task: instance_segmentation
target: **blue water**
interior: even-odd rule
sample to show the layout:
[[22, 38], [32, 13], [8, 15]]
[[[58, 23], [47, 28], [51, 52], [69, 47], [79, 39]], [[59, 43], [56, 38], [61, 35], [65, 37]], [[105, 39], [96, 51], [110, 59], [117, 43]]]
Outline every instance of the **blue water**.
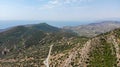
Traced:
[[58, 27], [69, 26], [74, 26], [86, 24], [90, 23], [92, 22], [84, 21], [26, 21], [19, 20], [15, 21], [0, 21], [0, 29], [3, 29], [11, 27], [20, 25], [33, 24], [42, 23], [46, 23], [50, 25]]

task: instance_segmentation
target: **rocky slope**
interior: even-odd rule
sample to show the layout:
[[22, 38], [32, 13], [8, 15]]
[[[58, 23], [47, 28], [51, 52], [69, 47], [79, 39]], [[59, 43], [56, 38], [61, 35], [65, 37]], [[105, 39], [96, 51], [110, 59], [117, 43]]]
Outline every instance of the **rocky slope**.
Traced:
[[79, 35], [82, 36], [93, 37], [98, 35], [102, 33], [105, 33], [109, 31], [113, 30], [117, 28], [120, 28], [120, 22], [116, 21], [105, 21], [97, 23], [93, 23], [86, 25], [82, 25], [70, 27], [68, 26], [62, 28], [65, 29], [70, 30], [75, 32]]
[[[116, 30], [103, 34], [100, 35], [88, 40], [84, 45], [84, 42], [82, 46], [80, 46], [76, 45], [76, 46], [67, 52], [58, 54], [54, 56], [54, 54], [51, 58], [51, 67], [119, 67], [120, 65], [120, 29], [116, 29]], [[78, 44], [80, 44], [79, 42]]]

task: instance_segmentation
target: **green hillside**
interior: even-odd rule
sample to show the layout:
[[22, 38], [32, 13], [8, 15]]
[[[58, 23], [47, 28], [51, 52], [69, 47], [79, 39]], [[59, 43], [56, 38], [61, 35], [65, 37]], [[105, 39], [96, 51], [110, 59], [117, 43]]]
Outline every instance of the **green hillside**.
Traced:
[[9, 30], [0, 33], [0, 66], [3, 67], [45, 67], [44, 63], [43, 62], [47, 57], [49, 52], [50, 46], [53, 45], [49, 60], [49, 66], [52, 67], [119, 67], [120, 65], [120, 59], [119, 61], [120, 55], [120, 29], [116, 29], [112, 31], [98, 35], [98, 36], [91, 38], [84, 37], [80, 37], [75, 34], [71, 32], [67, 32], [58, 28], [54, 27], [44, 23], [42, 23], [42, 24], [26, 26], [20, 26], [14, 27]]

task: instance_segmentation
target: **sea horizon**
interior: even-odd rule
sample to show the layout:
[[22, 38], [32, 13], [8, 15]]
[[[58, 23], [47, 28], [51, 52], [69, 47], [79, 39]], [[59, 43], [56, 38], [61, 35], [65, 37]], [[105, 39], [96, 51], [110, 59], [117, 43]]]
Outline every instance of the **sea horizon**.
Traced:
[[119, 19], [114, 19], [112, 20], [88, 20], [84, 21], [86, 20], [76, 21], [57, 21], [45, 20], [47, 21], [43, 20], [0, 20], [0, 29], [4, 29], [16, 26], [23, 25], [36, 24], [42, 23], [46, 23], [53, 26], [61, 28], [65, 26], [73, 26], [84, 25], [92, 23], [98, 23], [104, 21], [120, 21]]

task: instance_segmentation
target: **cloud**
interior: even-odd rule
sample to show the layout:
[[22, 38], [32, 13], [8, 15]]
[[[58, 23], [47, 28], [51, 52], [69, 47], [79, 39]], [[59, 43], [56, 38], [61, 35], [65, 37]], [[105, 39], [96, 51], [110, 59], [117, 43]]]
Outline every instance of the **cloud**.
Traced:
[[40, 7], [40, 9], [44, 9], [53, 8], [56, 6], [60, 5], [60, 2], [57, 0], [50, 0], [52, 1], [48, 1], [47, 3]]
[[40, 9], [45, 9], [57, 7], [65, 7], [67, 6], [72, 7], [70, 6], [74, 7], [77, 6], [77, 7], [81, 5], [83, 2], [86, 3], [93, 1], [94, 0], [51, 0], [47, 2], [47, 3], [40, 7]]
[[53, 0], [55, 1], [49, 1], [50, 4], [59, 4], [58, 0]]

